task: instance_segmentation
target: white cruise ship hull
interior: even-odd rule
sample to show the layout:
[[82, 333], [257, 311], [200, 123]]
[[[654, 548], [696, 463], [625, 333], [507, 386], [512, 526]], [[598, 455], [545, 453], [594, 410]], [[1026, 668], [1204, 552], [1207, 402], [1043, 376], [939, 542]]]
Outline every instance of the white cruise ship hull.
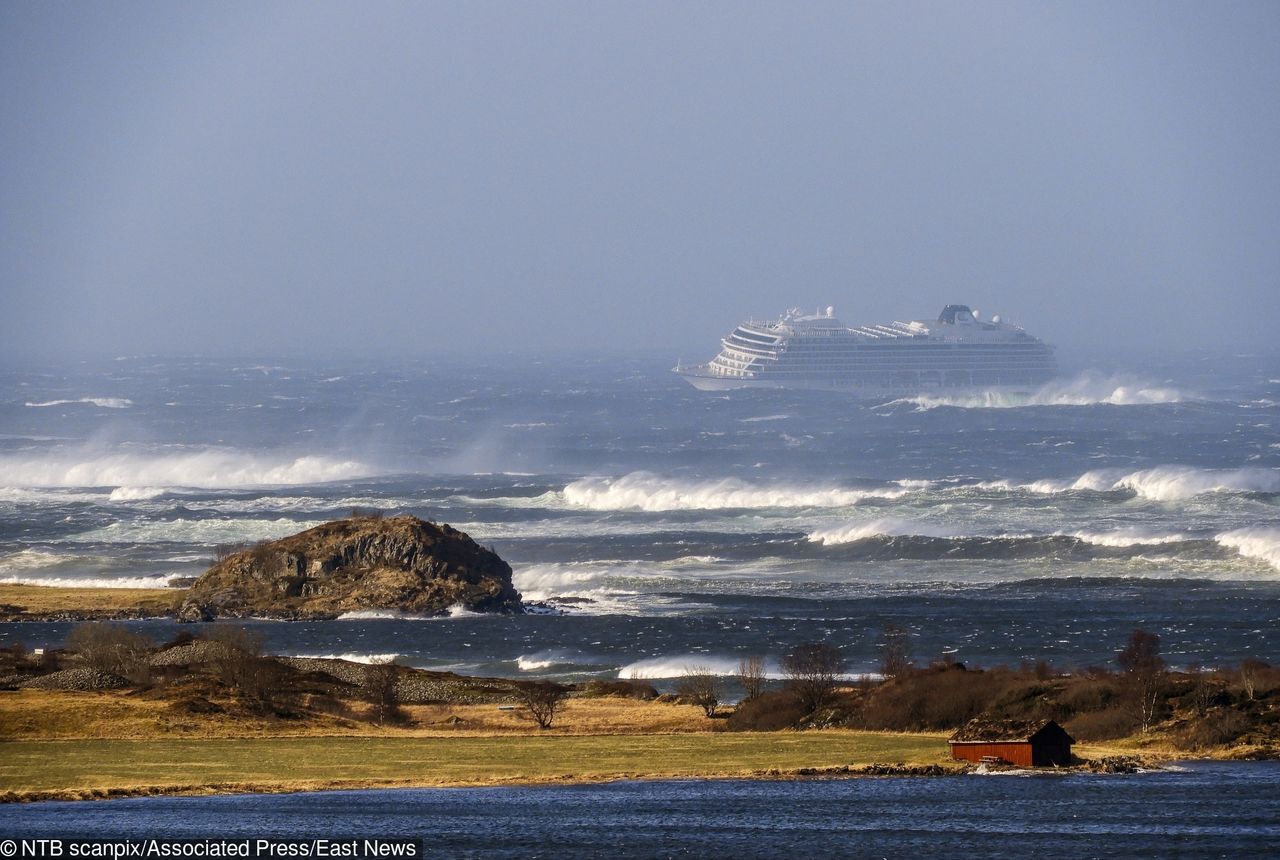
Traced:
[[936, 322], [898, 322], [848, 328], [835, 319], [833, 309], [804, 317], [794, 310], [774, 323], [744, 322], [721, 341], [722, 351], [708, 363], [674, 368], [676, 373], [700, 391], [723, 391], [747, 388], [802, 389], [846, 392], [868, 398], [991, 393], [1015, 395], [1031, 393], [1056, 376], [1057, 367], [1052, 348], [998, 317], [986, 322], [964, 305], [949, 305]]
[[701, 375], [693, 371], [682, 368], [675, 372], [694, 388], [703, 391], [723, 391], [747, 389], [778, 389], [832, 391], [855, 394], [871, 399], [933, 395], [962, 396], [985, 394], [989, 393], [1014, 396], [1028, 396], [1036, 390], [1037, 386], [995, 384], [979, 386], [913, 386], [887, 387], [853, 383], [832, 379], [740, 379]]

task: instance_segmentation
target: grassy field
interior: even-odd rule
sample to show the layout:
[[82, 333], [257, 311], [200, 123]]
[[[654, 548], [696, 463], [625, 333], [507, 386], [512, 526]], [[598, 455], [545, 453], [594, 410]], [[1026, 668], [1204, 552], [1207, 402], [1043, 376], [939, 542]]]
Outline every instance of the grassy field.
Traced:
[[120, 612], [135, 611], [148, 615], [160, 616], [174, 613], [186, 593], [185, 589], [170, 588], [146, 589], [70, 588], [24, 585], [0, 584], [0, 604], [16, 607], [23, 613], [38, 615], [70, 611], [108, 615]]
[[932, 764], [946, 761], [944, 737], [832, 730], [796, 733], [724, 733], [572, 736], [264, 738], [246, 739], [8, 741], [0, 744], [0, 793], [10, 793], [8, 798], [105, 796], [112, 793], [187, 792], [251, 790], [275, 791], [349, 787], [479, 785], [630, 778], [739, 776], [885, 762]]
[[[188, 714], [163, 698], [125, 691], [94, 693], [24, 690], [0, 693], [0, 740], [94, 739], [135, 740], [324, 736], [417, 737], [541, 734], [521, 710], [502, 710], [494, 705], [405, 705], [411, 724], [406, 727], [381, 727], [362, 720], [315, 714], [304, 720], [264, 719], [240, 713]], [[715, 726], [698, 707], [621, 698], [583, 698], [566, 703], [550, 734], [647, 734], [681, 732], [708, 732]]]

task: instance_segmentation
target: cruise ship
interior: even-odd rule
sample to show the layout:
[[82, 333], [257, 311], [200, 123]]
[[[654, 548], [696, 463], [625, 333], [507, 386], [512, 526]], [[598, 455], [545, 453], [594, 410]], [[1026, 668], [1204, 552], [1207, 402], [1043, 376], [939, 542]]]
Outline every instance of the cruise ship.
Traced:
[[707, 391], [754, 387], [831, 389], [864, 394], [869, 397], [914, 395], [967, 390], [1031, 392], [1058, 374], [1052, 347], [994, 315], [988, 321], [966, 305], [947, 305], [935, 321], [898, 322], [847, 327], [836, 318], [833, 307], [807, 315], [794, 308], [774, 322], [743, 322], [721, 341], [722, 351], [708, 363], [691, 366], [677, 365], [674, 370], [696, 388]]

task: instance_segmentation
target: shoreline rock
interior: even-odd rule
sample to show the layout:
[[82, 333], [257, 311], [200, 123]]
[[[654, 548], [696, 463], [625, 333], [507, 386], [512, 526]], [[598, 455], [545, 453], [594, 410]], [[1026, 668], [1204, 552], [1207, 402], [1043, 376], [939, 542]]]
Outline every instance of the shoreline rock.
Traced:
[[473, 612], [522, 612], [521, 595], [513, 588], [511, 567], [491, 550], [483, 548], [462, 531], [411, 516], [389, 517], [357, 517], [329, 522], [288, 537], [236, 552], [214, 564], [192, 585], [176, 616], [182, 621], [209, 621], [218, 618], [261, 617], [284, 620], [323, 620], [358, 611], [389, 610], [428, 615], [443, 614], [456, 605]]

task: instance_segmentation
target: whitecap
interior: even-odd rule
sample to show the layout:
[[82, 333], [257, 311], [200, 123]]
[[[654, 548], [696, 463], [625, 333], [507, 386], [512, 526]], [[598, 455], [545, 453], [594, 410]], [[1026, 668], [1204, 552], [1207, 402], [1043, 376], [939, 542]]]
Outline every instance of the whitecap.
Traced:
[[0, 584], [13, 585], [25, 585], [66, 588], [117, 589], [152, 589], [169, 587], [170, 582], [178, 575], [172, 574], [149, 576], [95, 577], [66, 577], [14, 574], [0, 576]]
[[133, 405], [133, 401], [127, 398], [111, 397], [84, 397], [73, 399], [59, 399], [41, 402], [25, 402], [26, 407], [40, 408], [64, 405], [92, 405], [100, 408], [123, 409]]
[[586, 477], [568, 484], [563, 491], [564, 500], [573, 506], [595, 510], [640, 510], [649, 512], [751, 508], [848, 507], [869, 499], [897, 499], [909, 493], [905, 488], [854, 489], [819, 485], [757, 484], [734, 478], [707, 480], [691, 480], [668, 478], [646, 472], [633, 472], [618, 478]]
[[301, 659], [315, 659], [340, 660], [370, 665], [389, 664], [394, 662], [402, 655], [395, 653], [379, 653], [346, 652], [342, 653], [306, 654], [286, 655]]
[[1232, 548], [1242, 556], [1262, 560], [1280, 571], [1280, 528], [1251, 527], [1238, 529], [1218, 534], [1215, 539], [1219, 544]]
[[1106, 405], [1124, 406], [1178, 403], [1201, 398], [1189, 392], [1123, 375], [1105, 376], [1090, 372], [1068, 379], [1054, 380], [1029, 393], [1015, 393], [999, 389], [951, 394], [927, 394], [895, 400], [883, 405], [914, 404], [922, 411], [941, 407], [990, 409], [997, 408]]
[[229, 449], [212, 448], [176, 453], [47, 453], [36, 456], [7, 456], [0, 459], [0, 484], [17, 487], [178, 487], [223, 488], [314, 484], [372, 476], [379, 471], [363, 463], [320, 455], [255, 454]]
[[882, 518], [866, 521], [859, 521], [815, 530], [806, 536], [809, 541], [826, 545], [846, 544], [878, 536], [912, 536], [947, 537], [949, 534], [935, 526], [914, 521], [892, 518]]

